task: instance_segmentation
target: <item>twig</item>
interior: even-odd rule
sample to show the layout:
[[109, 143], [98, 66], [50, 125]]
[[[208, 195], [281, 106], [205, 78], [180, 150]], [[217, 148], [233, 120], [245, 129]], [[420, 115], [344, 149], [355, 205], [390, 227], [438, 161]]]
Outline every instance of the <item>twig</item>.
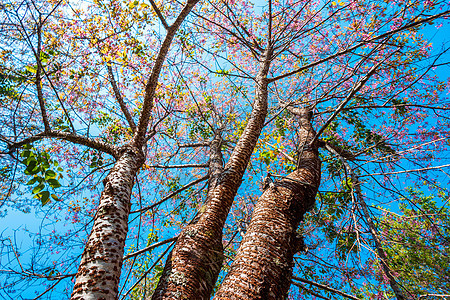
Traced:
[[130, 213], [138, 213], [146, 211], [151, 209], [161, 204], [174, 196], [192, 186], [209, 178], [209, 175], [206, 175], [189, 183], [183, 187], [173, 192], [159, 201], [151, 205], [138, 210], [133, 211]]
[[126, 260], [132, 257], [139, 255], [143, 253], [151, 250], [155, 248], [163, 245], [177, 240], [179, 236], [175, 236], [177, 237], [170, 238], [166, 240], [159, 242], [153, 244], [149, 246], [135, 252], [129, 254], [123, 257], [123, 260]]
[[354, 296], [340, 291], [325, 285], [315, 282], [302, 278], [294, 276], [292, 276], [292, 279], [305, 283], [313, 285], [320, 288], [328, 291], [334, 293], [338, 294], [349, 299], [356, 300], [360, 300], [360, 299]]

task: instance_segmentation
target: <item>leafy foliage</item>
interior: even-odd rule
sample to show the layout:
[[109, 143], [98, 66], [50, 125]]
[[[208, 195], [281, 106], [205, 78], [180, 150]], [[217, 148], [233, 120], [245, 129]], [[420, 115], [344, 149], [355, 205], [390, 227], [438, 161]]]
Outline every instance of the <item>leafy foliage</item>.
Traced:
[[450, 290], [450, 254], [449, 250], [450, 238], [450, 210], [446, 207], [441, 207], [442, 203], [448, 202], [448, 195], [441, 190], [436, 194], [427, 195], [422, 191], [410, 187], [407, 192], [408, 201], [402, 202], [399, 213], [387, 212], [378, 220], [381, 224], [380, 228], [385, 241], [385, 250], [389, 258], [389, 264], [396, 273], [402, 285], [412, 294], [420, 295], [427, 294], [448, 294]]
[[63, 178], [63, 169], [59, 167], [59, 163], [55, 160], [51, 160], [49, 152], [42, 152], [38, 150], [30, 145], [25, 145], [20, 155], [24, 159], [20, 162], [26, 167], [24, 173], [32, 178], [27, 183], [27, 185], [31, 186], [34, 197], [40, 200], [43, 205], [47, 204], [51, 197], [55, 200], [59, 200], [56, 194], [50, 192], [62, 186], [59, 180]]

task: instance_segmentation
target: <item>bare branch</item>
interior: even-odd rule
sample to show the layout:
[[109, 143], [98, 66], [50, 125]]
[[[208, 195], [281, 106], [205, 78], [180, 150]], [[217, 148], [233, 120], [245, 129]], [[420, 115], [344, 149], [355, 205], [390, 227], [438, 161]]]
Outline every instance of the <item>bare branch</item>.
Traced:
[[151, 165], [147, 167], [154, 168], [170, 169], [175, 168], [204, 168], [209, 166], [209, 164], [184, 164], [180, 165]]
[[107, 65], [108, 74], [109, 80], [113, 89], [115, 96], [115, 97], [119, 104], [121, 109], [127, 120], [129, 125], [133, 132], [135, 132], [136, 128], [136, 126], [130, 113], [126, 106], [126, 105], [115, 80], [113, 72], [111, 65]]
[[209, 175], [206, 175], [189, 183], [183, 187], [173, 192], [159, 201], [149, 206], [142, 208], [138, 210], [133, 211], [130, 213], [138, 213], [146, 211], [151, 209], [161, 204], [179, 193], [198, 183], [199, 183], [209, 178]]
[[135, 252], [129, 254], [123, 257], [123, 260], [125, 260], [136, 256], [151, 250], [155, 248], [166, 244], [177, 240], [179, 236], [175, 236], [177, 237], [170, 238], [160, 242], [155, 243], [149, 246]]
[[375, 247], [384, 273], [389, 279], [389, 283], [395, 295], [398, 300], [402, 300], [406, 299], [389, 266], [387, 263], [388, 259], [376, 230], [375, 224], [373, 222], [368, 208], [364, 200], [358, 176], [354, 173], [347, 160], [331, 147], [330, 148], [327, 144], [326, 149], [335, 155], [339, 156], [340, 160], [341, 160], [345, 167], [346, 173], [348, 173], [352, 182], [350, 187], [352, 194], [356, 194], [357, 198], [367, 224], [369, 227], [370, 232], [375, 243]]
[[357, 44], [349, 48], [345, 49], [327, 57], [301, 67], [295, 70], [279, 76], [268, 79], [269, 82], [273, 82], [293, 75], [313, 67], [321, 64], [325, 62], [355, 50], [360, 47], [373, 42], [393, 35], [397, 33], [405, 30], [410, 29], [423, 24], [448, 15], [450, 11], [446, 11], [441, 13], [416, 21], [401, 27], [395, 30], [382, 34], [371, 39]]
[[155, 95], [159, 77], [163, 64], [175, 34], [182, 23], [194, 6], [199, 0], [188, 0], [183, 9], [173, 24], [169, 28], [165, 38], [160, 48], [160, 50], [156, 58], [152, 71], [145, 88], [145, 92], [142, 110], [133, 140], [133, 144], [140, 149], [145, 142], [145, 137], [150, 118], [150, 116], [153, 106], [154, 95]]
[[387, 58], [386, 58], [371, 68], [367, 74], [354, 86], [352, 90], [349, 94], [338, 106], [335, 110], [334, 112], [317, 132], [311, 143], [314, 143], [326, 129], [328, 126], [342, 110], [349, 101], [353, 99], [354, 95], [362, 88], [369, 79]]
[[356, 300], [360, 300], [360, 299], [354, 296], [340, 291], [325, 285], [315, 282], [302, 278], [296, 276], [292, 276], [292, 279], [315, 286], [333, 293], [340, 295], [349, 299]]
[[83, 145], [100, 151], [111, 155], [116, 158], [118, 154], [115, 146], [109, 144], [99, 140], [95, 140], [87, 137], [82, 136], [72, 133], [57, 131], [52, 131], [47, 132], [42, 132], [18, 142], [11, 143], [8, 147], [9, 149], [8, 153], [12, 153], [16, 149], [20, 148], [24, 145], [32, 143], [36, 141], [41, 140], [47, 138], [56, 138], [72, 142], [76, 144]]
[[382, 175], [391, 175], [416, 172], [421, 172], [429, 170], [445, 168], [446, 167], [450, 167], [450, 163], [445, 165], [431, 167], [427, 167], [418, 169], [407, 170], [392, 172], [377, 173], [364, 175], [360, 175], [360, 177], [364, 177]]
[[153, 0], [149, 0], [151, 4], [151, 5], [161, 22], [166, 30], [169, 30], [169, 26], [166, 21], [160, 10], [157, 6], [155, 2]]
[[205, 147], [210, 145], [210, 143], [206, 142], [202, 142], [204, 143], [198, 143], [182, 144], [178, 145], [179, 148], [183, 148], [198, 147]]
[[321, 295], [317, 293], [310, 289], [309, 289], [302, 285], [294, 281], [291, 281], [291, 285], [292, 284], [306, 291], [312, 295], [318, 298], [320, 298], [326, 300], [331, 300], [331, 299]]
[[123, 295], [121, 299], [125, 299], [126, 296], [142, 281], [142, 279], [146, 277], [148, 273], [152, 270], [167, 253], [171, 247], [172, 247], [175, 242], [173, 240], [172, 244], [167, 247], [167, 248], [159, 257], [148, 270], [144, 273], [140, 279], [136, 281], [130, 289]]
[[420, 294], [419, 299], [430, 297], [434, 297], [445, 298], [447, 299], [450, 298], [450, 295], [448, 294], [424, 294], [426, 295], [421, 295]]

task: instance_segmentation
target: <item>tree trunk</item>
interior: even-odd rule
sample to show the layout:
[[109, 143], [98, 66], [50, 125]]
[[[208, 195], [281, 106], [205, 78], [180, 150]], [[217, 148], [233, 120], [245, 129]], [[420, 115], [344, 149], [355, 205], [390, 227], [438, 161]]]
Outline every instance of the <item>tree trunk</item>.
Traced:
[[117, 299], [118, 288], [123, 260], [124, 247], [128, 229], [128, 218], [130, 210], [130, 199], [135, 175], [145, 161], [145, 155], [140, 149], [124, 145], [121, 149], [118, 159], [113, 168], [104, 181], [104, 190], [101, 195], [99, 205], [92, 230], [85, 247], [77, 274], [74, 288], [71, 299], [97, 299]]
[[270, 64], [271, 50], [267, 50], [262, 61], [260, 70], [256, 78], [256, 94], [252, 112], [248, 122], [229, 160], [222, 171], [217, 176], [216, 182], [208, 187], [207, 200], [201, 211], [197, 223], [186, 226], [182, 231], [173, 250], [167, 260], [163, 273], [152, 298], [153, 300], [170, 299], [209, 299], [220, 271], [223, 259], [222, 230], [233, 201], [241, 182], [242, 178], [262, 129], [267, 112], [267, 89], [268, 83], [266, 78]]
[[268, 185], [259, 200], [254, 210], [249, 226], [233, 263], [214, 299], [285, 299], [290, 286], [293, 266], [293, 257], [295, 253], [303, 249], [303, 239], [297, 235], [296, 230], [305, 213], [313, 206], [320, 181], [320, 161], [318, 157], [318, 141], [311, 143], [315, 134], [310, 122], [310, 114], [297, 111], [300, 119], [300, 128], [298, 133], [301, 139], [300, 144], [304, 146], [299, 150], [297, 169], [282, 179], [274, 181]]

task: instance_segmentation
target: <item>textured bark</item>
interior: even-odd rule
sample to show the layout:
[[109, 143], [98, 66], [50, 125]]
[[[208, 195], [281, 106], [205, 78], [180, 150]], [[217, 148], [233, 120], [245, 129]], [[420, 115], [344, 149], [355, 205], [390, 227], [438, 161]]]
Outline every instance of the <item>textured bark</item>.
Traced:
[[308, 113], [300, 113], [300, 119], [301, 125], [298, 133], [303, 146], [299, 151], [299, 159], [297, 169], [286, 177], [269, 184], [259, 200], [254, 210], [251, 221], [231, 268], [218, 291], [214, 299], [285, 299], [291, 283], [293, 260], [294, 254], [303, 249], [303, 239], [297, 235], [296, 230], [305, 213], [313, 206], [320, 181], [320, 161], [318, 157], [318, 142], [310, 143], [315, 134], [310, 122]]
[[139, 149], [125, 145], [120, 151], [120, 157], [113, 168], [104, 181], [104, 190], [101, 195], [99, 205], [92, 230], [82, 255], [80, 266], [77, 273], [75, 284], [71, 299], [113, 299], [117, 298], [119, 282], [123, 260], [124, 246], [128, 229], [128, 218], [130, 210], [130, 199], [135, 175], [145, 161], [144, 153]]
[[223, 170], [217, 167], [218, 161], [222, 160], [219, 148], [215, 150], [212, 145], [211, 150], [211, 167], [215, 168], [210, 179], [206, 203], [203, 207], [196, 222], [187, 226], [181, 233], [174, 248], [167, 261], [162, 276], [154, 293], [152, 299], [156, 300], [165, 299], [209, 299], [221, 268], [223, 257], [222, 232], [226, 219], [235, 196], [242, 181], [242, 178], [262, 129], [267, 112], [267, 75], [270, 63], [271, 50], [266, 50], [260, 70], [256, 78], [257, 82], [255, 100], [250, 118], [229, 160]]

